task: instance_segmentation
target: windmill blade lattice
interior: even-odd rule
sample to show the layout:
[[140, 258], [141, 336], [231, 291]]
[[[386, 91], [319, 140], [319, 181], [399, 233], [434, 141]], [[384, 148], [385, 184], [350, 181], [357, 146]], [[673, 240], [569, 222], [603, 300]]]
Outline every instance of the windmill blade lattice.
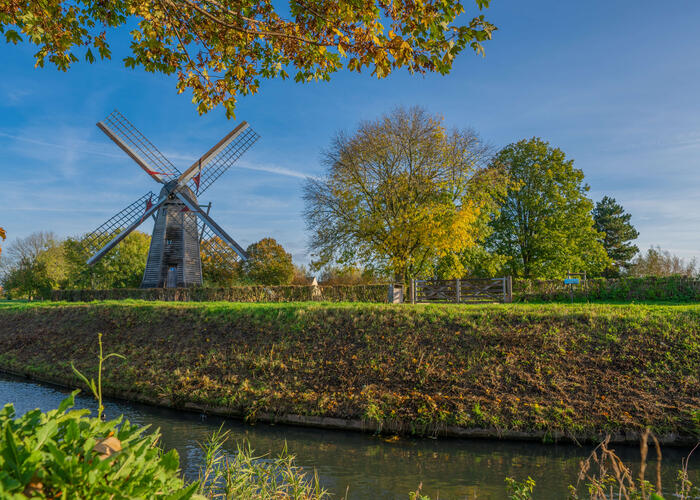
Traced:
[[146, 211], [157, 199], [156, 195], [152, 192], [149, 192], [106, 221], [106, 222], [84, 237], [81, 242], [86, 251], [92, 254], [96, 252], [106, 245], [117, 234], [143, 218]]
[[207, 162], [200, 173], [199, 186], [196, 186], [194, 180], [190, 181], [190, 188], [200, 196], [207, 189], [241, 157], [260, 137], [252, 128], [248, 126], [241, 133], [213, 158]]
[[231, 265], [239, 260], [238, 254], [218, 237], [214, 233], [208, 226], [200, 222], [200, 245], [202, 256], [209, 259], [213, 262], [220, 265]]
[[[157, 180], [159, 176], [165, 183], [180, 176], [180, 171], [130, 122], [116, 110], [100, 123], [104, 126], [118, 139], [134, 152], [138, 155], [139, 159], [144, 161], [148, 167], [147, 172]], [[115, 140], [119, 146], [123, 148], [122, 144]], [[146, 170], [146, 166], [141, 166]]]
[[116, 110], [96, 125], [152, 178], [163, 185], [159, 195], [149, 192], [134, 202], [83, 238], [82, 243], [87, 253], [92, 254], [86, 264], [93, 265], [101, 259], [152, 215], [154, 221], [146, 264], [141, 284], [142, 288], [203, 286], [203, 267], [209, 279], [214, 280], [232, 275], [239, 260], [248, 259], [246, 251], [202, 209], [197, 197], [207, 189], [241, 157], [260, 137], [246, 122], [242, 122], [227, 134], [196, 162], [182, 173], [140, 132]]

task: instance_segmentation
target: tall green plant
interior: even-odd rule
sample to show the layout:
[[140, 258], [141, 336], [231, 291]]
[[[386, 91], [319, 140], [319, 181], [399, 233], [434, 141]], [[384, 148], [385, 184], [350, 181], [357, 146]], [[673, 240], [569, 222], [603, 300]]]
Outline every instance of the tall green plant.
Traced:
[[89, 379], [84, 375], [74, 366], [73, 362], [71, 362], [71, 367], [73, 371], [88, 387], [92, 392], [98, 403], [98, 417], [102, 418], [104, 407], [102, 401], [102, 369], [104, 361], [112, 357], [126, 359], [125, 356], [115, 353], [111, 353], [104, 356], [103, 354], [102, 333], [98, 333], [99, 354], [98, 359], [97, 384], [93, 378]]
[[324, 500], [329, 498], [327, 491], [321, 488], [318, 476], [315, 472], [312, 479], [308, 478], [301, 468], [295, 465], [293, 456], [288, 454], [286, 446], [277, 457], [271, 458], [256, 456], [248, 443], [239, 444], [235, 453], [229, 456], [222, 450], [229, 437], [229, 432], [220, 427], [201, 447], [204, 455], [204, 462], [198, 482], [198, 492], [208, 498], [251, 500], [284, 499], [309, 500]]

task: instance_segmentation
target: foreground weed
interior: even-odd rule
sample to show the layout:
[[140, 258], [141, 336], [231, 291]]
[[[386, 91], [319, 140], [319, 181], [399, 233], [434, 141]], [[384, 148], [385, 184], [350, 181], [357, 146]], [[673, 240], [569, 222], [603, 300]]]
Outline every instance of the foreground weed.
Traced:
[[121, 417], [107, 422], [89, 416], [90, 410], [71, 410], [78, 391], [74, 391], [57, 409], [43, 413], [37, 408], [17, 418], [12, 404], [6, 405], [0, 412], [0, 498], [16, 500], [31, 498], [107, 500], [117, 498], [134, 498], [194, 500], [197, 484], [186, 485], [180, 474], [178, 453], [174, 450], [166, 453], [157, 446], [158, 432], [144, 433], [145, 427], [133, 425]]
[[73, 362], [71, 362], [71, 367], [73, 371], [88, 387], [92, 392], [98, 403], [98, 417], [103, 418], [104, 414], [104, 410], [102, 394], [102, 373], [104, 361], [112, 357], [117, 357], [122, 359], [126, 359], [125, 356], [115, 353], [111, 353], [104, 356], [103, 354], [102, 333], [98, 333], [99, 354], [98, 359], [97, 382], [93, 379], [89, 379], [84, 375], [74, 366]]
[[[640, 441], [640, 454], [641, 462], [639, 476], [635, 478], [630, 468], [616, 455], [614, 450], [609, 448], [610, 436], [608, 436], [595, 448], [587, 459], [581, 462], [577, 484], [569, 486], [569, 500], [579, 500], [578, 492], [579, 486], [583, 481], [587, 488], [590, 500], [607, 500], [613, 498], [623, 500], [664, 500], [661, 479], [661, 449], [657, 438], [647, 429], [643, 434]], [[698, 444], [682, 462], [682, 468], [679, 472], [676, 496], [682, 500], [697, 498], [700, 492], [688, 479], [687, 467], [690, 456], [698, 446]], [[653, 483], [646, 479], [647, 460], [650, 439], [656, 453], [657, 460]]]
[[676, 496], [681, 500], [683, 500], [700, 497], [700, 488], [694, 486], [688, 479], [688, 464], [691, 456], [700, 446], [700, 442], [698, 442], [688, 455], [682, 461], [682, 467], [678, 474], [678, 482], [676, 492]]
[[229, 438], [229, 432], [219, 428], [201, 447], [204, 453], [204, 462], [199, 479], [199, 493], [211, 499], [265, 500], [270, 499], [321, 500], [331, 498], [320, 485], [318, 476], [315, 472], [312, 480], [300, 468], [294, 464], [294, 457], [288, 454], [286, 448], [275, 458], [264, 456], [255, 456], [248, 442], [237, 444], [237, 451], [231, 456], [222, 449]]
[[414, 492], [409, 492], [409, 500], [430, 500], [432, 499], [428, 496], [421, 493], [422, 487], [422, 483], [420, 483], [416, 491]]
[[528, 477], [524, 482], [519, 482], [512, 478], [508, 477], [505, 478], [506, 488], [509, 500], [531, 500], [533, 491], [536, 484], [532, 478], [528, 476]]

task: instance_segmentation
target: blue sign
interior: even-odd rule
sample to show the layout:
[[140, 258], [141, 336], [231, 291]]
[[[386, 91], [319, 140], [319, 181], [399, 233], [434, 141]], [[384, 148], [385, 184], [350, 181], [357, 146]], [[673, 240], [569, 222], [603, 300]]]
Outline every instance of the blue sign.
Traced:
[[579, 284], [580, 282], [578, 278], [568, 278], [564, 280], [564, 284], [568, 284], [572, 285], [575, 284]]

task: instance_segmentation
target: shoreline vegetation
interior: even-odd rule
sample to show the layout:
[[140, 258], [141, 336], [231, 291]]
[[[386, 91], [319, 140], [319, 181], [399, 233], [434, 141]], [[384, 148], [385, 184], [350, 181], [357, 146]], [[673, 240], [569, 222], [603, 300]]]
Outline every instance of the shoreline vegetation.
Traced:
[[95, 372], [98, 332], [102, 332], [105, 349], [126, 356], [126, 361], [111, 359], [103, 365], [104, 395], [159, 405], [260, 421], [414, 435], [480, 436], [551, 441], [599, 442], [608, 433], [612, 441], [636, 443], [648, 426], [663, 444], [694, 445], [700, 434], [700, 305], [523, 304], [466, 306], [442, 305], [407, 306], [358, 303], [186, 303], [134, 301], [109, 301], [86, 303], [0, 303], [0, 370], [71, 387], [81, 385], [70, 367], [72, 361], [81, 372]]

